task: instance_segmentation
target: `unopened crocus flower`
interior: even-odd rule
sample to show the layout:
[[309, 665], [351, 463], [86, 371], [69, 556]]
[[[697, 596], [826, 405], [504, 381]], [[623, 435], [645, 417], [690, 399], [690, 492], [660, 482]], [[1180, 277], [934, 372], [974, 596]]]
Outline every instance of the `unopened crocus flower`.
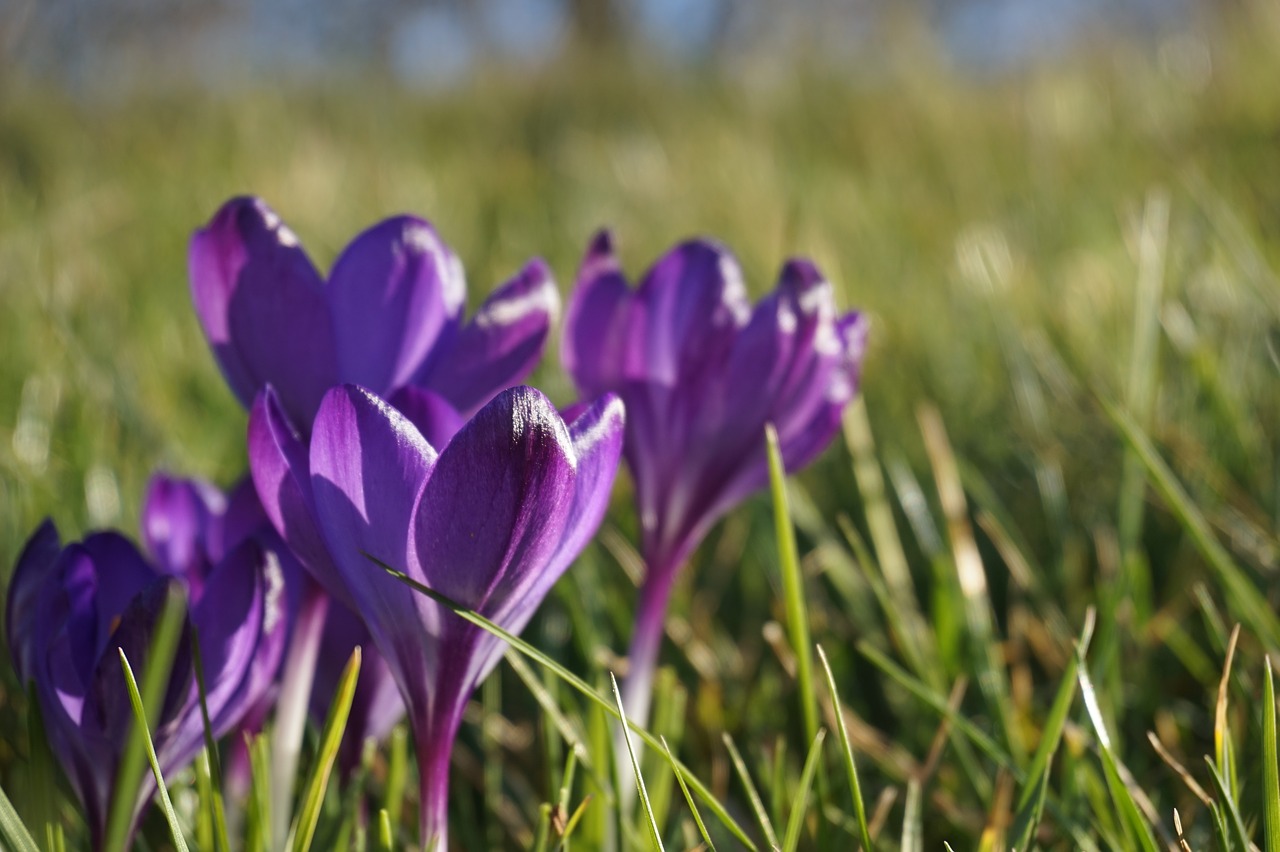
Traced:
[[[146, 773], [137, 792], [114, 789], [133, 713], [116, 648], [123, 648], [136, 671], [145, 667], [152, 635], [171, 584], [185, 585], [189, 600], [188, 620], [199, 639], [212, 733], [219, 737], [233, 729], [270, 686], [285, 637], [278, 557], [250, 538], [223, 550], [220, 535], [207, 525], [159, 532], [158, 561], [149, 562], [129, 540], [114, 532], [99, 532], [64, 547], [52, 522], [46, 521], [34, 533], [20, 556], [9, 589], [5, 628], [19, 679], [32, 683], [51, 747], [81, 801], [94, 849], [103, 847], [111, 803], [115, 795], [135, 796], [134, 826], [155, 789], [154, 777]], [[149, 722], [161, 770], [167, 775], [186, 767], [203, 746], [204, 729], [189, 644], [182, 642], [171, 670], [161, 712]], [[219, 553], [216, 561], [207, 561], [186, 545], [204, 539], [196, 550]]]
[[467, 289], [461, 262], [426, 220], [402, 215], [382, 221], [357, 236], [338, 257], [326, 281], [313, 266], [294, 234], [261, 199], [241, 196], [228, 201], [192, 239], [189, 256], [190, 286], [198, 317], [229, 385], [246, 408], [269, 383], [297, 429], [309, 428], [324, 392], [340, 383], [357, 383], [398, 405], [435, 408], [434, 420], [453, 430], [497, 392], [523, 379], [538, 361], [560, 299], [545, 263], [534, 258], [514, 278], [493, 292], [469, 322], [462, 322]]
[[372, 557], [514, 632], [521, 631], [552, 586], [592, 536], [603, 515], [621, 451], [624, 413], [616, 396], [603, 397], [568, 425], [540, 392], [523, 386], [502, 392], [478, 412], [439, 453], [407, 417], [369, 391], [350, 385], [333, 388], [321, 402], [307, 443], [292, 430], [279, 399], [269, 390], [259, 398], [250, 415], [249, 446], [251, 469], [266, 511], [287, 541], [326, 587], [361, 616], [395, 679], [408, 712], [419, 763], [422, 843], [446, 849], [448, 763], [466, 700], [503, 653], [504, 643], [421, 594], [415, 594], [372, 562]]
[[616, 391], [627, 407], [625, 456], [633, 478], [647, 572], [641, 592], [631, 646], [625, 697], [629, 717], [644, 723], [669, 597], [677, 575], [714, 522], [768, 480], [764, 426], [775, 425], [786, 470], [793, 471], [810, 462], [836, 435], [842, 409], [856, 392], [867, 327], [860, 313], [837, 315], [831, 286], [811, 262], [792, 259], [783, 266], [777, 289], [751, 308], [736, 261], [727, 250], [710, 241], [686, 241], [662, 256], [633, 291], [619, 267], [608, 232], [601, 232], [589, 246], [566, 317], [561, 359], [585, 397]]

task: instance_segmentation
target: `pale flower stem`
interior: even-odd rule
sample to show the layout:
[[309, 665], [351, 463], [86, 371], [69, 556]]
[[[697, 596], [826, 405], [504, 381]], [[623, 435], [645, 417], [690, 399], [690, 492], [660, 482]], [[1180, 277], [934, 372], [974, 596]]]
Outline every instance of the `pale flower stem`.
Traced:
[[292, 811], [291, 804], [319, 649], [330, 598], [317, 585], [308, 584], [295, 624], [282, 679], [272, 735], [271, 826], [272, 848], [285, 849]]
[[[680, 563], [650, 562], [642, 587], [628, 657], [627, 675], [621, 689], [623, 706], [629, 721], [640, 727], [647, 726], [652, 696], [653, 681], [664, 632], [667, 610]], [[636, 790], [635, 776], [625, 758], [617, 761], [618, 805], [623, 814], [629, 813], [634, 801]], [[626, 733], [620, 724], [615, 731], [615, 757], [627, 753]]]
[[424, 852], [445, 852], [448, 848], [448, 801], [450, 761], [457, 729], [457, 720], [442, 725], [437, 729], [415, 732], [420, 779], [420, 843]]

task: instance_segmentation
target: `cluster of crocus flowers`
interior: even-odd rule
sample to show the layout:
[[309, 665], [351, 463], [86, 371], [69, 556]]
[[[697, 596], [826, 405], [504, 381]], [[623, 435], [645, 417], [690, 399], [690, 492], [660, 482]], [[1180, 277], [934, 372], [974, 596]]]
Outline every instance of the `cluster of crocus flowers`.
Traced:
[[811, 262], [792, 259], [783, 266], [776, 290], [751, 308], [735, 257], [717, 243], [701, 240], [679, 244], [656, 262], [634, 291], [628, 285], [614, 253], [610, 235], [603, 231], [593, 240], [583, 261], [564, 330], [562, 360], [581, 392], [589, 397], [615, 391], [628, 410], [625, 456], [633, 478], [647, 568], [634, 625], [625, 695], [629, 717], [644, 722], [671, 589], [678, 573], [715, 521], [769, 480], [764, 426], [774, 424], [786, 470], [793, 471], [809, 463], [835, 437], [843, 408], [856, 392], [867, 329], [865, 318], [857, 312], [838, 316], [831, 286]]
[[[129, 540], [115, 532], [98, 533], [64, 546], [52, 521], [41, 524], [23, 550], [10, 585], [6, 616], [7, 637], [19, 679], [32, 683], [51, 748], [80, 798], [93, 848], [103, 848], [110, 806], [117, 795], [134, 795], [133, 820], [135, 824], [156, 785], [149, 774], [136, 792], [114, 789], [133, 713], [116, 648], [123, 649], [135, 668], [146, 665], [152, 633], [172, 584], [181, 586], [189, 599], [189, 632], [198, 637], [210, 728], [219, 737], [234, 729], [271, 687], [288, 631], [280, 554], [266, 546], [241, 499], [225, 504], [220, 494], [200, 484], [156, 480], [144, 512], [149, 560]], [[170, 672], [161, 714], [150, 725], [161, 770], [169, 775], [190, 763], [204, 743], [204, 725], [189, 644], [182, 642]]]
[[[55, 750], [83, 803], [92, 836], [100, 842], [128, 706], [113, 649], [142, 656], [165, 584], [179, 581], [187, 589], [210, 683], [209, 706], [215, 735], [261, 724], [277, 695], [277, 740], [283, 714], [300, 720], [304, 702], [323, 717], [343, 663], [357, 643], [366, 649], [340, 762], [353, 768], [366, 736], [381, 738], [405, 714], [413, 734], [420, 775], [420, 838], [426, 849], [447, 849], [448, 767], [464, 706], [503, 653], [505, 643], [389, 574], [387, 567], [517, 634], [599, 527], [622, 456], [632, 471], [648, 574], [640, 594], [626, 688], [628, 713], [642, 723], [674, 578], [715, 521], [768, 480], [763, 426], [774, 424], [787, 469], [801, 468], [829, 443], [857, 384], [867, 325], [858, 314], [836, 315], [831, 287], [807, 260], [786, 263], [776, 291], [751, 308], [734, 257], [713, 242], [688, 241], [663, 256], [633, 291], [620, 271], [607, 233], [591, 242], [564, 331], [562, 358], [585, 400], [562, 414], [537, 390], [519, 385], [540, 359], [560, 299], [545, 263], [533, 259], [464, 321], [465, 285], [461, 263], [426, 221], [408, 215], [387, 219], [356, 236], [322, 278], [292, 232], [262, 200], [246, 197], [229, 200], [191, 239], [189, 269], [195, 310], [227, 383], [248, 410], [249, 476], [228, 497], [203, 483], [157, 478], [143, 508], [143, 538], [152, 561], [115, 533], [101, 533], [64, 548], [51, 524], [40, 527], [24, 551], [12, 585], [6, 623], [20, 678], [33, 681]], [[156, 737], [162, 769], [172, 771], [192, 759], [202, 740], [187, 657], [179, 656]], [[139, 809], [155, 788], [151, 781], [138, 794]]]

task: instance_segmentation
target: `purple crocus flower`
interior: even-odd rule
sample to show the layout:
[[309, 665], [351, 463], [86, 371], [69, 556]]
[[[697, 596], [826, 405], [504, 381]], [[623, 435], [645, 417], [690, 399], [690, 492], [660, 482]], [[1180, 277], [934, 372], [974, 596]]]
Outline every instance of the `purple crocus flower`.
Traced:
[[[190, 512], [174, 511], [174, 525], [162, 530], [153, 500], [149, 543], [156, 548], [157, 562], [149, 562], [129, 540], [114, 532], [99, 532], [64, 547], [52, 522], [44, 521], [24, 547], [11, 581], [6, 616], [7, 637], [19, 679], [33, 684], [51, 746], [83, 805], [93, 848], [102, 847], [122, 751], [133, 716], [116, 649], [123, 648], [135, 669], [144, 666], [152, 635], [170, 584], [179, 583], [188, 590], [190, 625], [197, 630], [205, 673], [210, 720], [215, 737], [227, 734], [270, 686], [284, 644], [285, 622], [278, 556], [249, 537], [231, 546], [211, 518], [197, 519], [203, 510], [198, 499]], [[188, 765], [203, 745], [203, 725], [189, 647], [183, 643], [174, 663], [160, 714], [149, 722], [162, 771], [168, 775]], [[147, 773], [136, 795], [134, 825], [154, 790], [154, 779]]]
[[250, 417], [249, 450], [252, 473], [267, 512], [283, 536], [331, 593], [361, 616], [394, 677], [409, 714], [420, 768], [422, 842], [446, 849], [448, 764], [463, 708], [474, 688], [499, 660], [505, 644], [424, 596], [413, 593], [369, 561], [368, 554], [516, 633], [522, 629], [546, 594], [593, 534], [604, 514], [623, 443], [623, 408], [615, 396], [605, 396], [568, 425], [540, 392], [523, 386], [504, 391], [478, 412], [439, 453], [406, 416], [367, 390], [347, 384], [330, 390], [318, 409], [308, 445], [292, 430], [280, 399], [268, 389], [255, 404]]
[[790, 260], [783, 266], [777, 289], [751, 309], [736, 260], [720, 245], [699, 239], [676, 246], [652, 267], [635, 290], [630, 289], [614, 254], [610, 235], [603, 231], [591, 241], [566, 318], [561, 359], [585, 397], [616, 391], [627, 407], [625, 456], [633, 476], [646, 570], [630, 652], [626, 703], [630, 718], [644, 722], [668, 601], [675, 577], [715, 521], [768, 480], [764, 425], [775, 425], [786, 469], [795, 470], [810, 462], [835, 436], [843, 407], [856, 392], [866, 335], [866, 319], [858, 312], [837, 316], [831, 286], [809, 260]]
[[534, 258], [511, 280], [492, 293], [469, 322], [462, 323], [466, 288], [462, 264], [427, 221], [411, 216], [391, 217], [358, 235], [337, 259], [326, 283], [311, 263], [294, 234], [261, 199], [240, 196], [229, 201], [192, 238], [189, 257], [190, 284], [198, 317], [229, 385], [246, 408], [269, 383], [292, 422], [304, 429], [310, 425], [323, 395], [331, 386], [348, 382], [362, 385], [399, 406], [432, 407], [437, 420], [455, 428], [497, 392], [521, 380], [537, 363], [560, 300], [548, 267]]

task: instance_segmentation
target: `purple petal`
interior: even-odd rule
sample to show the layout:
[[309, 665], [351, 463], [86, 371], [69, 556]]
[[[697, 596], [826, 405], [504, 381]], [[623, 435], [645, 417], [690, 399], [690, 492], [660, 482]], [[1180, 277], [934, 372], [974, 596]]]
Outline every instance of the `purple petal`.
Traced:
[[390, 403], [406, 417], [418, 430], [430, 445], [438, 451], [444, 447], [467, 420], [442, 396], [427, 389], [410, 385], [401, 389], [389, 399]]
[[425, 603], [366, 557], [367, 553], [389, 566], [415, 574], [414, 565], [408, 554], [407, 535], [414, 503], [436, 460], [436, 454], [408, 420], [382, 400], [360, 388], [346, 385], [332, 389], [326, 396], [317, 415], [311, 445], [312, 486], [317, 517], [338, 570], [358, 611], [412, 702], [426, 702], [424, 675], [430, 669], [433, 650], [423, 638], [419, 607]]
[[321, 586], [332, 596], [345, 602], [351, 602], [351, 595], [329, 552], [327, 544], [318, 527], [312, 492], [310, 462], [307, 448], [292, 428], [273, 391], [268, 388], [256, 401], [250, 413], [248, 432], [248, 451], [251, 475], [263, 510], [287, 545]]
[[638, 315], [632, 321], [643, 321], [645, 358], [643, 375], [651, 381], [671, 385], [681, 383], [695, 392], [700, 384], [719, 370], [727, 357], [739, 328], [747, 322], [750, 308], [740, 270], [733, 256], [717, 244], [706, 241], [690, 241], [677, 246], [658, 261], [639, 286], [636, 296]]
[[[141, 678], [150, 652], [154, 632], [172, 584], [178, 584], [178, 580], [158, 578], [135, 596], [124, 609], [116, 613], [117, 624], [97, 658], [79, 727], [102, 737], [108, 742], [118, 744], [121, 752], [133, 720], [133, 713], [117, 650], [123, 650], [137, 678]], [[161, 714], [149, 722], [157, 739], [162, 739], [164, 727], [183, 703], [193, 682], [187, 643], [180, 641], [172, 675], [168, 678]]]
[[458, 433], [442, 454], [414, 512], [412, 535], [416, 559], [427, 584], [455, 601], [483, 612], [500, 612], [508, 598], [519, 596], [532, 575], [545, 569], [565, 530], [574, 495], [574, 450], [568, 430], [554, 408], [540, 392], [526, 386], [504, 391], [485, 407]]
[[156, 474], [151, 478], [141, 511], [142, 536], [145, 547], [164, 573], [186, 579], [198, 589], [208, 569], [206, 535], [217, 517], [225, 511], [225, 497], [208, 483]]
[[523, 379], [538, 363], [552, 322], [559, 311], [559, 295], [549, 269], [543, 261], [536, 259], [529, 262], [514, 278], [492, 293], [465, 327], [461, 329], [451, 347], [438, 359], [433, 360], [428, 371], [421, 374], [417, 383], [435, 390], [451, 402], [456, 409], [465, 413], [474, 412], [497, 392]]
[[583, 550], [597, 530], [609, 506], [610, 495], [622, 452], [624, 436], [624, 406], [617, 396], [609, 394], [598, 400], [572, 422], [568, 430], [577, 464], [573, 500], [568, 520], [555, 554], [541, 570], [528, 573], [528, 583], [508, 598], [513, 605], [509, 612], [499, 616], [507, 629], [519, 633], [558, 579]]
[[[249, 540], [234, 550], [213, 571], [204, 596], [191, 607], [190, 617], [200, 644], [210, 725], [215, 737], [220, 737], [240, 722], [266, 691], [278, 667], [285, 636], [283, 586], [275, 556]], [[198, 704], [198, 695], [193, 689], [165, 744], [157, 746], [165, 771], [176, 771], [192, 759], [200, 747], [203, 735], [203, 721]]]
[[292, 233], [269, 207], [259, 199], [241, 197], [227, 201], [206, 227], [193, 234], [189, 255], [189, 273], [194, 304], [205, 334], [233, 391], [247, 408], [268, 382], [276, 387], [285, 409], [298, 422], [309, 423], [322, 394], [336, 379], [333, 333], [321, 280]]
[[456, 326], [465, 303], [465, 282], [460, 262], [426, 221], [406, 215], [386, 220], [360, 234], [336, 260], [326, 293], [334, 325], [340, 380], [365, 386], [382, 397], [408, 382], [426, 358], [444, 330]]
[[614, 256], [611, 234], [602, 230], [593, 240], [580, 269], [576, 286], [567, 311], [562, 340], [561, 361], [581, 391], [589, 397], [619, 388], [630, 365], [643, 366], [643, 351], [633, 351], [638, 336], [633, 334], [629, 321], [632, 294]]
[[58, 531], [51, 520], [45, 519], [27, 541], [18, 559], [8, 590], [5, 619], [7, 641], [19, 679], [25, 681], [35, 675], [34, 658], [42, 653], [39, 649], [44, 643], [36, 637], [47, 635], [51, 613], [41, 613], [37, 605], [43, 587], [54, 574], [61, 547]]
[[245, 475], [226, 496], [226, 507], [215, 527], [214, 534], [206, 537], [207, 558], [211, 564], [216, 564], [245, 540], [260, 535], [264, 529], [273, 529], [271, 522], [265, 513], [256, 491], [251, 475]]

